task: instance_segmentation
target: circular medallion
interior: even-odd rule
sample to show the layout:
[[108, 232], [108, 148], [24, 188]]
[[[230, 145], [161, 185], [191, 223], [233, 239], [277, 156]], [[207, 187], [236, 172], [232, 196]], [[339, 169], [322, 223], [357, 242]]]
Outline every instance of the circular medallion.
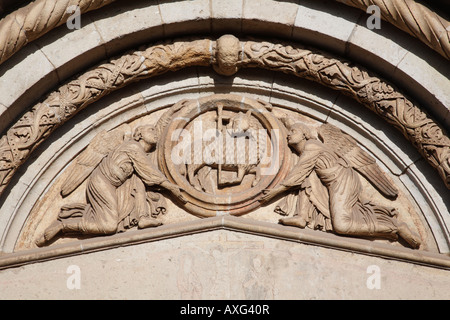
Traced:
[[158, 158], [159, 166], [169, 180], [180, 187], [188, 201], [185, 205], [186, 210], [198, 216], [207, 217], [225, 214], [238, 215], [248, 213], [260, 205], [259, 200], [264, 189], [271, 188], [284, 178], [288, 170], [290, 153], [286, 141], [286, 133], [284, 127], [272, 113], [269, 104], [238, 95], [224, 94], [181, 102], [171, 107], [177, 109], [166, 126], [158, 145]]

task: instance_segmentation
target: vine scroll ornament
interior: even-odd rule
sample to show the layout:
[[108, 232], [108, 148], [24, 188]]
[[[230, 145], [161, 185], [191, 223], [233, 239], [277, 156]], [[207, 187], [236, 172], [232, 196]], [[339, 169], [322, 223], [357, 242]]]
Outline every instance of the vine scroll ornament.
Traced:
[[[76, 79], [64, 85], [26, 112], [0, 139], [0, 193], [4, 192], [13, 175], [35, 149], [54, 131], [81, 110], [110, 93], [140, 80], [157, 76], [170, 71], [175, 71], [191, 66], [213, 66], [218, 73], [231, 76], [241, 68], [259, 68], [282, 72], [311, 80], [349, 95], [377, 114], [400, 131], [418, 150], [427, 161], [438, 171], [446, 186], [450, 188], [450, 139], [441, 127], [428, 115], [392, 85], [356, 66], [321, 52], [297, 45], [254, 41], [240, 41], [232, 35], [226, 35], [215, 41], [208, 39], [179, 41], [154, 45], [143, 51], [136, 51], [101, 65], [85, 73]], [[253, 117], [258, 113], [251, 113]]]
[[156, 76], [169, 71], [176, 71], [189, 66], [213, 66], [217, 72], [230, 76], [240, 68], [254, 67], [283, 72], [311, 80], [349, 95], [376, 113], [399, 130], [418, 150], [422, 155], [439, 173], [447, 187], [450, 188], [450, 139], [439, 124], [435, 121], [420, 108], [391, 85], [384, 81], [355, 66], [323, 53], [302, 47], [265, 42], [245, 41], [241, 42], [231, 35], [226, 35], [216, 41], [208, 40], [180, 41], [170, 44], [159, 44], [144, 50], [125, 55], [91, 70], [63, 86], [26, 112], [0, 139], [0, 193], [2, 193], [19, 167], [38, 146], [57, 128], [81, 110], [109, 93], [139, 80]]

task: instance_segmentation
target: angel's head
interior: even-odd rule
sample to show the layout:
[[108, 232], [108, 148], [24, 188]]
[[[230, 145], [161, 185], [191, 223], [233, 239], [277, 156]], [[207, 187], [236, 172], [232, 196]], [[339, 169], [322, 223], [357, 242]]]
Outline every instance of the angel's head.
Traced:
[[145, 126], [140, 126], [136, 128], [133, 134], [133, 138], [141, 144], [145, 151], [145, 152], [149, 152], [150, 151], [154, 148], [157, 143], [158, 139], [158, 135], [155, 126], [151, 125], [143, 125]]
[[301, 123], [297, 122], [291, 125], [287, 136], [287, 140], [290, 145], [296, 145], [312, 138], [311, 132], [307, 126]]

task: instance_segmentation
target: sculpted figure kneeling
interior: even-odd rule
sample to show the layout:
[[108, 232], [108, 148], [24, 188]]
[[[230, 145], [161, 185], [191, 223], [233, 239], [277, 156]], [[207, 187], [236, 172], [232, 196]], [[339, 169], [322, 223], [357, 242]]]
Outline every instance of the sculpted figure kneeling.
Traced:
[[[385, 177], [372, 158], [356, 145], [355, 141], [341, 132], [338, 128], [325, 124], [318, 130], [321, 141], [312, 137], [309, 129], [302, 124], [297, 123], [289, 126], [288, 143], [293, 150], [299, 155], [298, 162], [280, 185], [273, 189], [265, 190], [261, 201], [265, 202], [288, 190], [298, 189], [298, 200], [297, 205], [300, 209], [291, 217], [280, 219], [281, 224], [294, 226], [303, 228], [310, 223], [317, 223], [317, 217], [322, 216], [322, 227], [337, 234], [362, 237], [383, 238], [393, 240], [404, 239], [411, 248], [419, 248], [420, 244], [419, 237], [411, 231], [406, 224], [397, 220], [397, 213], [395, 209], [374, 204], [369, 201], [363, 201], [362, 186], [358, 172], [362, 173], [384, 196], [392, 198], [397, 197], [397, 190]], [[286, 202], [276, 208], [282, 212]], [[316, 190], [322, 188], [321, 193]]]
[[156, 217], [165, 211], [164, 199], [159, 193], [147, 192], [146, 186], [166, 189], [176, 196], [181, 202], [186, 202], [178, 186], [171, 183], [151, 162], [148, 154], [155, 146], [158, 140], [158, 132], [154, 126], [149, 125], [136, 128], [131, 139], [113, 137], [114, 133], [104, 133], [97, 136], [77, 160], [77, 166], [79, 170], [74, 169], [61, 190], [62, 195], [67, 196], [87, 178], [86, 195], [87, 203], [74, 203], [62, 207], [57, 220], [47, 228], [41, 238], [36, 241], [37, 246], [44, 245], [60, 233], [99, 235], [107, 235], [116, 233], [130, 227], [137, 226], [141, 228], [153, 227], [162, 224]]

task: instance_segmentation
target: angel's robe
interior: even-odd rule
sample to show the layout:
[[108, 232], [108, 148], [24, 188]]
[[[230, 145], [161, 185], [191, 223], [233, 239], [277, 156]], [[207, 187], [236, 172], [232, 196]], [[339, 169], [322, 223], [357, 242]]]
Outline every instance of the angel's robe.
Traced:
[[[286, 216], [297, 216], [303, 218], [304, 227], [326, 231], [332, 231], [329, 209], [329, 203], [328, 190], [322, 183], [313, 170], [302, 183], [299, 189], [295, 189], [280, 201], [275, 209], [278, 214]], [[294, 155], [294, 162], [293, 167], [295, 168], [298, 162], [298, 156]]]
[[78, 218], [77, 226], [72, 225], [73, 231], [89, 234], [111, 234], [116, 232], [120, 229], [136, 222], [135, 220], [140, 216], [149, 214], [147, 203], [148, 199], [145, 186], [159, 185], [168, 179], [151, 163], [149, 158], [139, 143], [134, 141], [125, 141], [101, 161], [98, 167], [94, 169], [88, 180], [86, 190], [87, 204], [72, 204], [63, 207], [60, 214], [60, 220], [64, 223], [65, 219]]
[[393, 216], [393, 209], [373, 204], [369, 202], [363, 203], [359, 197], [363, 189], [359, 175], [348, 163], [345, 159], [339, 156], [319, 141], [315, 140], [308, 140], [305, 145], [297, 164], [291, 172], [281, 184], [289, 188], [300, 186], [310, 174], [314, 171], [328, 191], [329, 203], [329, 213], [331, 217], [332, 226], [334, 231], [340, 234], [364, 236], [380, 236], [386, 238], [396, 239], [397, 223]]

